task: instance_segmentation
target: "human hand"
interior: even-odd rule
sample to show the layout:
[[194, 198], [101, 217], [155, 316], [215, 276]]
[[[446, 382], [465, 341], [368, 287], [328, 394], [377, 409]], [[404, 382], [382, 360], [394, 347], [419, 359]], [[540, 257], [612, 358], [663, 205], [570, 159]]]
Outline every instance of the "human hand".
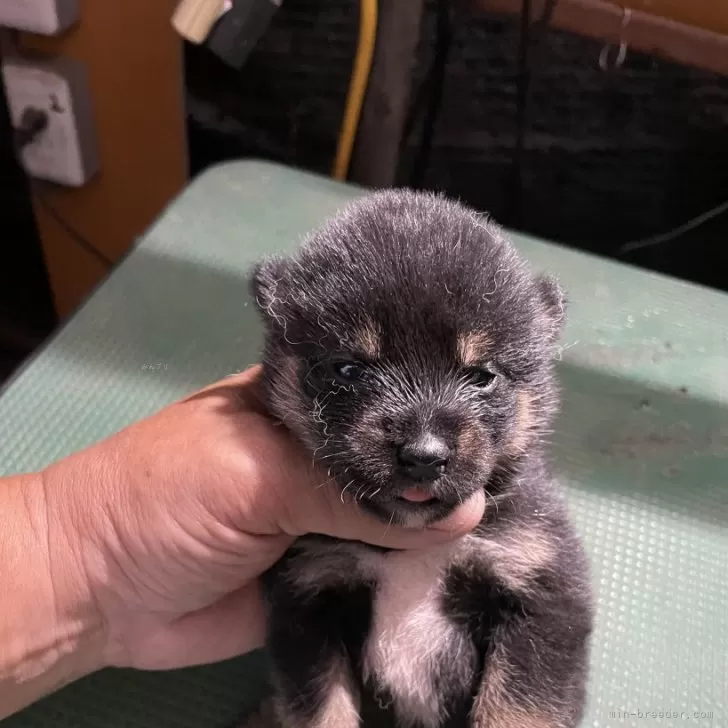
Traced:
[[471, 530], [483, 516], [484, 498], [479, 494], [444, 521], [423, 531], [386, 527], [340, 496], [340, 490], [311, 464], [311, 457], [294, 442], [286, 430], [270, 422], [257, 395], [260, 370], [257, 366], [176, 403], [87, 450], [59, 462], [44, 472], [46, 507], [55, 524], [56, 540], [72, 553], [75, 567], [65, 570], [76, 594], [68, 604], [80, 599], [92, 603], [104, 628], [102, 664], [150, 669], [165, 669], [220, 660], [263, 646], [267, 618], [257, 578], [281, 557], [299, 534], [319, 533], [397, 548], [417, 548], [448, 541]]

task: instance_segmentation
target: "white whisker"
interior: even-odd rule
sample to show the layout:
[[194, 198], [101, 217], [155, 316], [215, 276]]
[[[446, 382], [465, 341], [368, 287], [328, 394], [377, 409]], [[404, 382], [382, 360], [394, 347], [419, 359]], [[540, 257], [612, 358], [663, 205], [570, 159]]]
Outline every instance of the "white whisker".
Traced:
[[394, 517], [394, 510], [391, 514], [389, 522], [385, 530], [384, 535], [385, 536], [386, 536], [390, 529], [392, 525]]
[[493, 504], [495, 506], [496, 514], [498, 514], [499, 510], [498, 504], [496, 498], [491, 495], [488, 491], [487, 489], [484, 489], [485, 496], [490, 499], [490, 500]]
[[343, 505], [344, 503], [344, 495], [346, 491], [355, 481], [351, 480], [343, 489], [341, 493], [341, 501]]

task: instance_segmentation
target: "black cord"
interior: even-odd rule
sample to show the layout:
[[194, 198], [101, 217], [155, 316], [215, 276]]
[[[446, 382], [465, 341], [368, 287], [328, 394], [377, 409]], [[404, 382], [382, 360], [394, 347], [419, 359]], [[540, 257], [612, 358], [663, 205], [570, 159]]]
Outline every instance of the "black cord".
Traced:
[[537, 42], [539, 45], [536, 51], [540, 52], [543, 42], [543, 33], [547, 30], [551, 23], [556, 6], [557, 6], [558, 0], [546, 0], [538, 25], [538, 30], [539, 36]]
[[531, 10], [532, 5], [531, 0], [522, 0], [519, 35], [517, 85], [516, 91], [517, 95], [516, 131], [512, 162], [511, 211], [510, 217], [514, 226], [520, 226], [522, 214], [523, 182], [523, 167], [525, 152], [525, 137], [527, 122], [527, 108], [530, 74], [529, 60], [530, 42]]
[[23, 112], [18, 128], [13, 129], [13, 140], [16, 148], [21, 151], [35, 140], [41, 134], [45, 131], [48, 125], [48, 113], [44, 110], [31, 107], [27, 107]]
[[427, 104], [428, 99], [431, 94], [434, 76], [436, 67], [439, 61], [439, 55], [441, 50], [438, 46], [440, 38], [436, 33], [435, 45], [430, 64], [424, 78], [419, 84], [413, 100], [410, 106], [407, 117], [403, 126], [402, 139], [402, 145], [406, 146], [415, 132], [422, 126], [422, 117]]
[[726, 201], [667, 232], [641, 239], [628, 242], [621, 245], [618, 252], [622, 255], [641, 249], [658, 245], [674, 240], [684, 234], [701, 226], [712, 219], [727, 212], [728, 212], [728, 199]]
[[[429, 166], [436, 126], [443, 99], [446, 72], [453, 36], [450, 0], [438, 0], [436, 7], [436, 34], [435, 51], [427, 82], [420, 90], [416, 104], [421, 104], [427, 99], [427, 105], [424, 115], [422, 137], [414, 159], [409, 184], [416, 189], [422, 186]], [[412, 118], [405, 127], [407, 136], [412, 131], [406, 127], [415, 122]]]
[[[22, 114], [19, 126], [13, 129], [14, 143], [19, 153], [39, 137], [48, 127], [48, 114], [45, 110], [32, 107], [27, 107]], [[78, 246], [101, 262], [105, 266], [110, 268], [115, 265], [113, 261], [93, 245], [61, 216], [47, 200], [40, 186], [31, 180], [31, 186], [39, 203], [48, 213], [64, 230]]]
[[522, 0], [520, 19], [520, 34], [518, 56], [517, 104], [516, 127], [516, 134], [512, 162], [511, 215], [512, 224], [519, 226], [522, 224], [523, 190], [523, 170], [525, 158], [525, 139], [528, 126], [530, 94], [533, 78], [532, 69], [538, 67], [537, 61], [544, 44], [545, 33], [550, 25], [558, 0], [546, 0], [538, 24], [534, 43], [531, 26], [532, 4], [531, 0]]
[[106, 267], [113, 268], [115, 263], [90, 242], [63, 218], [47, 200], [42, 192], [37, 185], [33, 187], [37, 199], [46, 211], [80, 248], [94, 257]]
[[418, 86], [414, 99], [410, 106], [403, 128], [402, 137], [402, 147], [406, 146], [417, 126], [424, 107], [426, 102], [430, 84], [430, 76], [432, 72], [432, 66], [431, 66], [424, 79]]

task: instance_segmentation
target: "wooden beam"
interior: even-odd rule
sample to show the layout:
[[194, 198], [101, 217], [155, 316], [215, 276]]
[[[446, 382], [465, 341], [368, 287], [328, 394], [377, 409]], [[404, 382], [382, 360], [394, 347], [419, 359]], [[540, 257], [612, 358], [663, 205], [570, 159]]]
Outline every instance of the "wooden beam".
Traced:
[[[602, 0], [560, 0], [555, 7], [551, 27], [611, 43], [627, 42], [629, 48], [686, 65], [722, 74], [728, 76], [728, 36], [670, 20], [637, 10], [631, 10], [628, 23], [623, 30], [624, 11], [619, 5]], [[471, 4], [483, 11], [507, 14], [517, 14], [521, 12], [522, 0], [472, 0]], [[545, 0], [533, 0], [533, 17], [539, 17]]]
[[400, 145], [411, 94], [412, 74], [415, 64], [425, 0], [383, 0], [380, 5], [376, 49], [356, 140], [349, 178], [353, 182], [372, 187], [388, 187], [394, 184], [399, 161]]
[[631, 0], [627, 2], [623, 0], [609, 0], [609, 2], [618, 6], [621, 13], [621, 8], [625, 6], [638, 11], [642, 11], [650, 15], [721, 34], [728, 34], [728, 4], [723, 0]]

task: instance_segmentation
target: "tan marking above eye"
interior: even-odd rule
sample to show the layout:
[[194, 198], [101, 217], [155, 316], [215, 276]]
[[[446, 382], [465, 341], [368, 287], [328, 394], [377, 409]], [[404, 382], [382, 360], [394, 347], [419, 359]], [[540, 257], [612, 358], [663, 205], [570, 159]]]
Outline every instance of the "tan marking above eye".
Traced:
[[492, 347], [492, 341], [488, 334], [482, 331], [475, 331], [458, 337], [457, 343], [458, 355], [463, 365], [468, 366], [473, 366], [481, 362], [488, 357], [489, 352]]
[[469, 455], [476, 455], [482, 451], [483, 447], [483, 443], [485, 435], [481, 427], [471, 422], [467, 422], [461, 429], [458, 436], [458, 449], [462, 452]]
[[369, 358], [374, 359], [379, 356], [381, 348], [381, 334], [379, 328], [375, 322], [371, 320], [366, 320], [363, 324], [354, 331], [352, 338], [354, 346]]

